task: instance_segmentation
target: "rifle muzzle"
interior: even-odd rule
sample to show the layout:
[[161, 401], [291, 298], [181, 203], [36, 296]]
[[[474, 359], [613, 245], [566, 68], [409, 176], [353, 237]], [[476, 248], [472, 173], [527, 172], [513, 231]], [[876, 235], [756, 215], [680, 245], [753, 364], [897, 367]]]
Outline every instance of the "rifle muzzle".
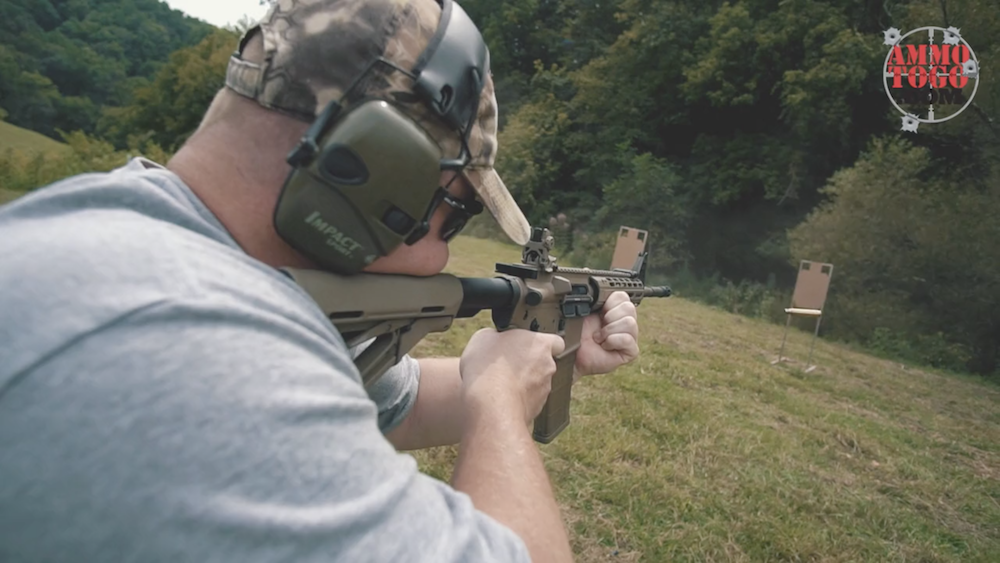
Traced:
[[672, 295], [672, 291], [670, 287], [666, 286], [647, 286], [644, 291], [644, 297], [669, 297]]

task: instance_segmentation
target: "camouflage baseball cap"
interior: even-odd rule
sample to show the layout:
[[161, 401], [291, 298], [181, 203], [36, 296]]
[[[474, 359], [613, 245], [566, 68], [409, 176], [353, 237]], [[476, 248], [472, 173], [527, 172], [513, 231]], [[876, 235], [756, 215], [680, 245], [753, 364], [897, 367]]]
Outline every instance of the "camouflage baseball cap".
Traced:
[[[313, 121], [332, 100], [340, 100], [346, 107], [365, 98], [377, 97], [391, 101], [425, 130], [441, 149], [443, 158], [457, 158], [461, 152], [461, 137], [414, 95], [412, 78], [385, 65], [375, 65], [381, 70], [365, 72], [380, 57], [405, 70], [413, 69], [436, 31], [442, 10], [436, 0], [278, 0], [256, 26], [247, 31], [229, 64], [226, 77], [226, 86], [237, 93], [257, 101], [262, 106], [309, 122]], [[488, 74], [480, 97], [478, 111], [468, 138], [471, 160], [463, 173], [504, 231], [516, 243], [523, 246], [529, 239], [530, 225], [494, 168], [497, 146], [497, 105], [492, 77]], [[259, 33], [263, 42], [263, 57], [259, 62], [243, 57], [247, 43]], [[351, 90], [349, 99], [343, 98], [357, 79], [361, 81]]]

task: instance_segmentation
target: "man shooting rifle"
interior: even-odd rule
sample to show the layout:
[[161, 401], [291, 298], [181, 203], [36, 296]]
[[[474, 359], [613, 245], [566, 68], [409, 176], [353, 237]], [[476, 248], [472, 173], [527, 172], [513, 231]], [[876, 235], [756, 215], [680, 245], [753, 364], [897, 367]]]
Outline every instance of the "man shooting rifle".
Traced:
[[[450, 0], [282, 0], [241, 40], [225, 80], [198, 129], [165, 167], [139, 157], [111, 173], [71, 177], [0, 208], [0, 336], [3, 346], [0, 371], [0, 559], [7, 561], [505, 561], [569, 561], [567, 534], [530, 429], [548, 396], [564, 342], [558, 335], [528, 330], [481, 330], [472, 337], [460, 358], [416, 360], [405, 355], [367, 390], [347, 345], [313, 298], [283, 270], [324, 271], [347, 277], [363, 274], [439, 275], [448, 260], [448, 242], [484, 205], [516, 244], [527, 244], [530, 227], [495, 171], [497, 111], [487, 49], [470, 18]], [[638, 357], [636, 309], [625, 292], [614, 292], [600, 312], [584, 317], [574, 367], [578, 375], [606, 373]], [[451, 486], [419, 473], [413, 459], [396, 451], [459, 443]]]

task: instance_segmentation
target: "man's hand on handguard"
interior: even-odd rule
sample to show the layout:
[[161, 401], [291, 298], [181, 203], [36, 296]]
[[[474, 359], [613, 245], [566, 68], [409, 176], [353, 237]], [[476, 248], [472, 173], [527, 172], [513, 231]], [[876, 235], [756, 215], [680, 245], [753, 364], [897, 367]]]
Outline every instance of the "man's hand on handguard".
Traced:
[[636, 359], [639, 355], [637, 314], [635, 305], [631, 302], [627, 294], [619, 291], [609, 296], [600, 314], [592, 314], [585, 318], [581, 335], [581, 344], [577, 354], [574, 372], [574, 381], [581, 376], [608, 373]]

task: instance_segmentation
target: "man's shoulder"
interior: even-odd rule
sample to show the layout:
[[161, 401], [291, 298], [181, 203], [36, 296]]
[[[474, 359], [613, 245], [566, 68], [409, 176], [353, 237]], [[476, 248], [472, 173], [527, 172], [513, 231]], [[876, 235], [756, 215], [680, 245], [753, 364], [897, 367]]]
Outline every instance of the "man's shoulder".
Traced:
[[130, 165], [107, 173], [90, 173], [68, 178], [30, 193], [0, 209], [0, 260], [5, 266], [0, 273], [0, 287], [20, 289], [28, 282], [35, 287], [71, 292], [74, 288], [80, 290], [117, 292], [118, 300], [143, 299], [142, 290], [168, 294], [197, 290], [199, 263], [212, 263], [219, 267], [250, 262], [222, 226], [180, 181], [161, 170], [138, 169]]
[[269, 312], [296, 319], [317, 331], [324, 331], [321, 314], [286, 276], [246, 255], [220, 224], [183, 184], [164, 170], [140, 170], [133, 166], [107, 173], [76, 176], [48, 186], [0, 209], [0, 308], [0, 337], [21, 349], [21, 365], [135, 311], [161, 303], [194, 300], [221, 309], [244, 308]]
[[[82, 174], [66, 178], [31, 192], [0, 208], [0, 230], [6, 234], [1, 242], [0, 251], [13, 255], [26, 248], [43, 248], [56, 252], [60, 249], [98, 244], [114, 237], [117, 248], [127, 249], [144, 243], [150, 253], [157, 249], [146, 240], [161, 237], [168, 233], [178, 235], [189, 232], [232, 247], [236, 246], [223, 227], [179, 178], [163, 168], [147, 168], [135, 160], [126, 166], [107, 172]], [[131, 236], [127, 238], [120, 236], [126, 229]], [[13, 237], [18, 244], [7, 243]]]

